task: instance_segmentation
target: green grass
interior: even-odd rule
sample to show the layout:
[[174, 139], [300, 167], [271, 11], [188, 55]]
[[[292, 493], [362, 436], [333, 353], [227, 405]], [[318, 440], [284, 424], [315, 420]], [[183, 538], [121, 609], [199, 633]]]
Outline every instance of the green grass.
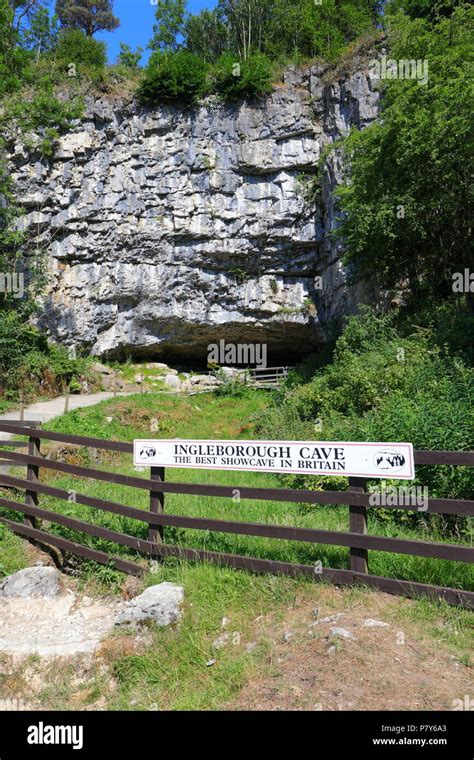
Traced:
[[28, 565], [27, 548], [27, 544], [20, 538], [11, 533], [6, 527], [0, 524], [0, 581], [3, 576], [8, 575], [22, 569]]
[[[148, 640], [137, 648], [126, 646], [134, 637], [119, 628], [104, 653], [116, 687], [100, 669], [91, 673], [87, 682], [77, 688], [71, 686], [71, 672], [64, 665], [46, 675], [39, 699], [46, 709], [80, 709], [100, 698], [109, 710], [212, 710], [226, 705], [249, 680], [272, 674], [272, 642], [255, 621], [258, 616], [271, 614], [277, 626], [284, 623], [289, 608], [304, 600], [314, 605], [316, 589], [309, 580], [257, 575], [168, 557], [144, 577], [145, 587], [165, 580], [178, 583], [185, 588], [185, 609], [181, 625], [164, 629], [150, 627], [144, 635]], [[148, 394], [112, 399], [92, 408], [71, 412], [46, 426], [57, 431], [130, 441], [150, 435], [150, 426], [158, 421], [156, 437], [253, 438], [256, 416], [269, 403], [268, 393], [256, 392], [242, 399], [202, 395], [197, 399]], [[165, 509], [167, 513], [348, 531], [348, 509], [344, 506], [331, 507], [192, 496], [174, 494], [165, 496]], [[331, 567], [348, 567], [348, 550], [343, 548], [167, 527], [164, 534], [168, 543], [310, 564], [318, 560]], [[409, 604], [388, 605], [385, 614], [393, 624], [415, 623], [429, 638], [450, 649], [462, 665], [469, 667], [472, 638], [472, 613], [423, 600]], [[471, 589], [474, 581], [467, 565], [379, 552], [368, 553], [371, 573]], [[74, 490], [148, 510], [148, 492], [48, 472], [48, 482], [67, 490]], [[40, 506], [137, 536], [146, 537], [146, 524], [84, 506], [41, 496]], [[199, 483], [279, 487], [275, 474], [167, 469], [167, 479]], [[83, 563], [78, 587], [85, 587], [88, 593], [119, 593], [125, 577], [112, 569], [87, 561]], [[4, 530], [0, 545], [0, 561], [9, 573], [25, 565], [24, 542]], [[49, 524], [46, 529], [123, 557], [139, 559], [136, 553], [124, 547]], [[148, 470], [134, 471], [130, 457], [104, 452], [98, 467], [148, 479]], [[377, 519], [374, 512], [369, 513], [369, 532], [423, 539], [421, 532]], [[344, 589], [342, 605], [362, 605], [373, 592], [362, 588]], [[222, 632], [222, 618], [229, 618], [226, 630], [236, 642], [216, 651], [212, 643]], [[76, 453], [79, 463], [90, 464], [90, 452], [80, 447]], [[443, 536], [429, 536], [430, 540], [443, 540]], [[245, 649], [252, 642], [252, 652]]]
[[[181, 625], [173, 630], [155, 628], [152, 633], [153, 641], [145, 653], [120, 656], [112, 661], [114, 674], [118, 682], [118, 688], [109, 705], [110, 709], [154, 709], [197, 710], [216, 709], [233, 696], [257, 671], [266, 655], [266, 643], [264, 638], [257, 641], [255, 650], [250, 653], [245, 651], [245, 646], [252, 639], [252, 624], [256, 617], [294, 603], [298, 590], [309, 584], [271, 576], [259, 577], [204, 565], [194, 566], [179, 562], [168, 562], [147, 578], [147, 586], [165, 580], [178, 583], [186, 589], [186, 609]], [[223, 630], [221, 624], [224, 616], [229, 620], [227, 628], [231, 638], [236, 633], [235, 642], [217, 651], [211, 645]]]
[[[269, 402], [267, 393], [255, 392], [244, 398], [216, 397], [211, 394], [200, 396], [198, 400], [150, 394], [111, 400], [89, 409], [73, 411], [47, 426], [57, 431], [130, 441], [136, 438], [150, 435], [150, 424], [157, 421], [158, 429], [152, 437], [251, 438], [256, 415]], [[342, 531], [349, 530], [348, 508], [344, 506], [309, 506], [304, 504], [168, 494], [164, 497], [166, 512], [178, 515]], [[170, 527], [165, 527], [165, 539], [169, 544], [312, 565], [320, 560], [324, 567], [348, 568], [348, 548], [334, 546]], [[371, 550], [369, 554], [370, 573], [469, 590], [474, 588], [474, 572], [469, 564]], [[167, 468], [167, 480], [237, 487], [241, 486], [279, 487], [278, 477], [271, 473], [240, 472]], [[53, 479], [55, 486], [148, 510], [148, 492], [103, 482], [86, 480], [60, 474]], [[74, 503], [41, 496], [43, 507], [142, 538], [147, 536], [146, 524]], [[431, 530], [398, 525], [379, 519], [375, 510], [369, 510], [369, 534], [443, 541], [444, 536]], [[119, 556], [138, 558], [137, 552], [57, 525], [48, 530]], [[129, 455], [106, 455], [102, 468], [147, 479], [149, 471], [135, 472]], [[80, 449], [81, 462], [89, 463], [90, 452]], [[114, 417], [110, 423], [105, 422], [105, 416]], [[466, 545], [466, 540], [459, 539], [458, 543]]]

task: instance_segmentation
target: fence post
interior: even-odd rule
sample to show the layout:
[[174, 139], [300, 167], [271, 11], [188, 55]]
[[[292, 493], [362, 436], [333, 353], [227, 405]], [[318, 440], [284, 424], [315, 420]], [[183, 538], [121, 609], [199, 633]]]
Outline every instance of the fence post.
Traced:
[[[38, 457], [40, 456], [41, 439], [30, 435], [28, 446], [28, 455]], [[28, 463], [27, 466], [27, 473], [26, 480], [33, 482], [37, 482], [39, 479], [39, 466]], [[33, 507], [38, 506], [39, 498], [38, 492], [26, 490], [25, 495], [25, 503]], [[24, 523], [32, 527], [36, 527], [36, 519], [32, 516], [24, 515]], [[41, 428], [41, 422], [34, 426], [36, 427]]]
[[[164, 511], [164, 492], [152, 491], [150, 493], [150, 512], [154, 514], [162, 514]], [[161, 525], [157, 528], [153, 528], [150, 524], [148, 534], [148, 541], [160, 544], [163, 543], [164, 535], [163, 525]], [[150, 466], [150, 479], [161, 482], [165, 480], [165, 467], [160, 467]]]
[[22, 389], [20, 389], [19, 396], [20, 407], [19, 408], [19, 418], [20, 422], [24, 422], [24, 393]]
[[70, 385], [68, 384], [64, 384], [63, 386], [63, 390], [65, 394], [64, 414], [67, 414], [69, 411], [69, 405], [70, 389]]
[[[365, 535], [367, 534], [367, 508], [364, 506], [359, 506], [349, 505], [349, 526], [350, 532], [359, 533]], [[350, 570], [363, 573], [368, 573], [368, 553], [367, 549], [355, 547], [350, 547]], [[357, 492], [364, 492], [366, 485], [366, 478], [349, 477], [349, 484], [348, 491]]]

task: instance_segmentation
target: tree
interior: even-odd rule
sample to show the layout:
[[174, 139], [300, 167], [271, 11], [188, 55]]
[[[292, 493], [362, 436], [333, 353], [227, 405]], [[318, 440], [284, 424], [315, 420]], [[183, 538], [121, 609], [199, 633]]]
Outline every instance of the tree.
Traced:
[[142, 56], [143, 48], [138, 47], [135, 53], [132, 49], [128, 44], [121, 42], [120, 45], [120, 52], [117, 61], [120, 65], [130, 68], [136, 69]]
[[187, 50], [209, 61], [214, 61], [225, 51], [229, 43], [229, 34], [226, 26], [223, 22], [220, 13], [217, 11], [202, 10], [198, 15], [189, 15], [185, 22], [183, 32], [184, 40], [184, 44]]
[[38, 60], [41, 53], [47, 52], [51, 50], [56, 46], [58, 37], [58, 20], [57, 16], [50, 17], [47, 7], [39, 6], [32, 16], [30, 20], [28, 28], [23, 32], [23, 43], [25, 47], [36, 51]]
[[42, 7], [39, 0], [9, 0], [9, 4], [13, 12], [12, 24], [16, 31], [20, 31], [25, 23], [29, 22], [34, 14]]
[[29, 54], [19, 46], [19, 41], [20, 37], [14, 10], [8, 0], [0, 0], [0, 97], [8, 93], [12, 93], [20, 88], [22, 82], [27, 75], [29, 66]]
[[156, 51], [169, 51], [176, 50], [179, 46], [177, 38], [183, 31], [184, 27], [186, 8], [186, 0], [157, 0], [157, 9], [155, 15], [156, 23], [153, 27], [154, 36], [149, 44], [150, 49]]
[[422, 18], [434, 21], [442, 17], [447, 17], [451, 15], [456, 8], [466, 3], [466, 0], [389, 0], [386, 7], [387, 13], [394, 13], [400, 10], [404, 12], [412, 18]]
[[98, 31], [112, 31], [120, 25], [119, 19], [113, 15], [113, 0], [56, 0], [56, 13], [63, 27], [82, 30], [89, 38]]
[[271, 22], [274, 0], [219, 0], [218, 10], [223, 20], [229, 27], [233, 48], [244, 60], [255, 50], [261, 51]]
[[344, 217], [338, 232], [348, 245], [346, 260], [355, 277], [376, 278], [381, 286], [390, 289], [404, 288], [406, 296], [414, 304], [430, 298], [438, 299], [452, 295], [454, 273], [461, 273], [472, 264], [469, 246], [471, 219], [467, 205], [471, 190], [472, 136], [468, 61], [472, 54], [473, 8], [462, 7], [433, 26], [423, 19], [411, 19], [401, 13], [389, 28], [390, 58], [424, 60], [430, 63], [428, 80], [424, 85], [405, 79], [388, 79], [383, 88], [381, 120], [366, 129], [353, 132], [346, 143], [345, 150], [351, 169], [347, 184], [339, 190]]

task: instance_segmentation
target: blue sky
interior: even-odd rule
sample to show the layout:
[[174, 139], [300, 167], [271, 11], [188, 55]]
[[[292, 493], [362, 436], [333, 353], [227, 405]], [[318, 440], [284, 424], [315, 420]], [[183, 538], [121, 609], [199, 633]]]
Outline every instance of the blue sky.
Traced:
[[[94, 38], [103, 40], [107, 43], [109, 59], [111, 63], [115, 62], [120, 49], [120, 42], [125, 42], [135, 50], [139, 45], [146, 50], [141, 63], [145, 63], [150, 53], [145, 49], [152, 36], [152, 30], [156, 8], [150, 0], [114, 0], [114, 14], [122, 21], [120, 26], [115, 32], [100, 32], [94, 35]], [[187, 7], [188, 12], [196, 13], [205, 8], [213, 8], [218, 3], [214, 0], [188, 0]]]

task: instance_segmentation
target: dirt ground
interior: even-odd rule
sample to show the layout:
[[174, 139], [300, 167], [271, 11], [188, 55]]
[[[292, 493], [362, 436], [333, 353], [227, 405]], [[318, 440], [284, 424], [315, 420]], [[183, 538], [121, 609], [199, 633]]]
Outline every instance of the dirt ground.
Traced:
[[[319, 611], [305, 601], [286, 613], [282, 620], [264, 619], [255, 622], [260, 626], [260, 635], [268, 638], [271, 647], [269, 657], [271, 673], [248, 683], [234, 700], [224, 706], [230, 710], [453, 710], [453, 701], [474, 694], [473, 670], [458, 660], [452, 652], [426, 635], [422, 623], [400, 618], [400, 608], [417, 603], [380, 593], [362, 594], [356, 603], [347, 604], [348, 594], [345, 590], [321, 588], [318, 597]], [[331, 631], [335, 627], [342, 628], [354, 637], [348, 639]], [[364, 626], [366, 620], [390, 623], [385, 626]]]
[[[234, 711], [351, 710], [453, 710], [458, 699], [465, 704], [474, 699], [474, 671], [466, 651], [465, 636], [462, 650], [453, 645], [456, 639], [456, 619], [449, 620], [441, 613], [427, 620], [420, 612], [419, 602], [378, 592], [315, 585], [299, 591], [291, 607], [279, 607], [269, 614], [249, 618], [244, 637], [234, 651], [247, 652], [249, 657], [257, 654], [252, 674], [234, 698], [220, 705], [221, 709]], [[108, 637], [95, 653], [51, 660], [25, 659], [22, 664], [7, 657], [0, 657], [0, 710], [2, 702], [20, 695], [23, 705], [20, 709], [59, 709], [108, 710], [118, 686], [113, 674], [114, 661], [123, 656], [145, 654], [154, 643], [149, 629], [136, 635]], [[42, 554], [31, 546], [29, 551], [32, 562]], [[123, 599], [128, 597], [127, 588], [130, 579], [124, 579]], [[209, 633], [210, 642], [216, 637]]]

